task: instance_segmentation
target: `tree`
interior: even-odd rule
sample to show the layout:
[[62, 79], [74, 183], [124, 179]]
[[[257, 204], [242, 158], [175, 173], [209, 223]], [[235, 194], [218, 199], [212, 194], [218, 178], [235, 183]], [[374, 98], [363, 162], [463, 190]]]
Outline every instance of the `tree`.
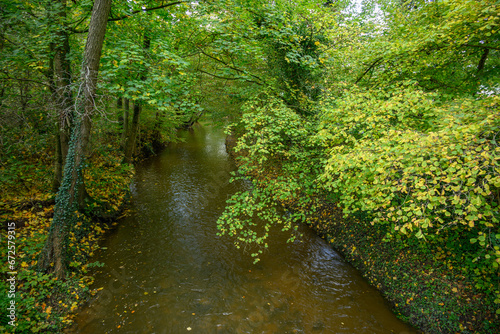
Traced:
[[[41, 270], [55, 272], [57, 276], [63, 277], [67, 269], [68, 258], [66, 253], [68, 232], [81, 214], [86, 214], [87, 203], [91, 201], [85, 187], [83, 175], [88, 154], [92, 124], [92, 119], [96, 110], [96, 92], [98, 85], [97, 79], [106, 30], [108, 22], [117, 22], [127, 19], [133, 15], [172, 6], [183, 2], [164, 3], [154, 7], [142, 5], [140, 10], [134, 10], [129, 3], [117, 7], [114, 14], [110, 18], [111, 0], [96, 0], [93, 6], [80, 72], [80, 81], [76, 89], [75, 106], [72, 123], [72, 129], [62, 182], [57, 195], [53, 222], [49, 230], [49, 235], [39, 259], [38, 265]], [[74, 27], [66, 27], [60, 33], [59, 40], [63, 41], [55, 55], [56, 60], [63, 63], [65, 58], [67, 32], [84, 33], [88, 29], [78, 30]], [[55, 76], [61, 87], [66, 83], [64, 75], [69, 72], [61, 71], [60, 76]], [[138, 124], [138, 104], [134, 102], [134, 119]], [[83, 17], [78, 20], [78, 25], [88, 19], [83, 10]], [[62, 0], [58, 7], [62, 11], [66, 2]], [[64, 116], [68, 115], [68, 109], [64, 107]], [[59, 17], [64, 17], [64, 13], [58, 12]], [[62, 63], [55, 68], [64, 67]], [[61, 96], [56, 94], [58, 100]]]
[[72, 134], [62, 184], [57, 195], [54, 217], [45, 246], [38, 262], [39, 268], [45, 271], [53, 271], [59, 277], [64, 277], [67, 269], [67, 263], [66, 252], [68, 231], [75, 220], [75, 215], [83, 208], [86, 194], [83, 178], [83, 170], [89, 142], [92, 117], [95, 111], [95, 96], [100, 58], [109, 14], [111, 6], [111, 0], [96, 0], [93, 8], [80, 76], [80, 94], [78, 98], [78, 107], [75, 127]]

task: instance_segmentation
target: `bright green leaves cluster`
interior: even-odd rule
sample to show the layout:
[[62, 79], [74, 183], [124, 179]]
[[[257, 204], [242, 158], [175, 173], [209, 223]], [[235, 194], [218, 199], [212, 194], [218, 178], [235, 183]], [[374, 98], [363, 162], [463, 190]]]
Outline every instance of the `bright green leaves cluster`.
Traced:
[[[308, 20], [311, 34], [306, 40], [301, 33], [301, 20], [281, 20], [288, 12], [277, 13], [271, 10], [265, 15], [256, 16], [263, 41], [273, 48], [267, 51], [269, 61], [284, 78], [270, 83], [282, 85], [273, 91], [275, 97], [247, 102], [241, 121], [233, 128], [239, 138], [236, 149], [239, 153], [241, 175], [252, 177], [253, 186], [250, 191], [235, 196], [219, 221], [220, 230], [237, 238], [239, 244], [263, 244], [270, 224], [304, 220], [298, 213], [290, 219], [277, 211], [255, 225], [256, 212], [270, 212], [275, 209], [269, 199], [307, 215], [314, 210], [313, 202], [319, 198], [339, 204], [347, 215], [367, 218], [379, 230], [389, 231], [386, 240], [425, 253], [446, 249], [446, 255], [436, 256], [436, 263], [451, 264], [487, 293], [495, 293], [498, 268], [500, 264], [500, 149], [498, 145], [500, 122], [498, 90], [499, 64], [499, 7], [496, 1], [447, 0], [402, 2], [379, 1], [384, 15], [374, 16], [327, 13], [308, 8], [304, 18], [314, 17], [318, 20]], [[291, 93], [315, 87], [322, 89], [318, 99], [293, 100]], [[302, 87], [287, 78], [289, 74], [301, 79]], [[299, 69], [312, 76], [299, 76]], [[311, 49], [303, 48], [311, 40]], [[304, 114], [302, 107], [313, 112]], [[307, 60], [309, 50], [312, 62]]]
[[[381, 100], [380, 92], [354, 93], [339, 102], [337, 108], [324, 110], [321, 136], [329, 137], [331, 145], [331, 156], [321, 178], [328, 190], [337, 191], [347, 213], [360, 210], [377, 213], [374, 222], [389, 222], [404, 233], [408, 230], [416, 232], [419, 237], [423, 237], [427, 228], [440, 229], [450, 225], [458, 225], [491, 227], [498, 222], [498, 213], [494, 208], [500, 180], [499, 165], [499, 149], [495, 141], [495, 129], [500, 126], [498, 115], [498, 98], [492, 98], [481, 101], [465, 100], [460, 104], [449, 105], [443, 103], [439, 105], [431, 99], [432, 95], [401, 90], [397, 95]], [[408, 103], [397, 103], [405, 99]]]
[[[498, 2], [487, 0], [473, 1], [465, 0], [429, 1], [411, 1], [410, 8], [396, 5], [391, 1], [380, 1], [387, 4], [382, 7], [386, 14], [385, 23], [375, 28], [376, 34], [365, 33], [365, 43], [359, 43], [355, 62], [350, 62], [352, 68], [360, 68], [366, 73], [360, 72], [356, 80], [361, 84], [371, 85], [376, 84], [383, 85], [409, 79], [416, 80], [421, 87], [431, 90], [437, 89], [455, 93], [463, 92], [474, 93], [482, 88], [498, 86], [499, 64], [498, 57], [499, 43], [500, 6]], [[359, 66], [358, 60], [364, 65]]]
[[[155, 16], [148, 13], [139, 13], [123, 21], [118, 21], [110, 26], [101, 64], [102, 89], [106, 93], [113, 96], [126, 98], [136, 103], [153, 108], [161, 113], [166, 115], [178, 125], [188, 120], [194, 115], [201, 114], [202, 110], [199, 104], [200, 97], [196, 89], [198, 78], [191, 65], [191, 59], [183, 54], [189, 52], [182, 43], [179, 31], [172, 25], [175, 20], [172, 15], [181, 15], [188, 9], [183, 5], [178, 5], [163, 11], [158, 11]], [[194, 14], [193, 17], [183, 17], [183, 21], [195, 20]], [[186, 21], [180, 25], [186, 26]]]
[[497, 141], [500, 127], [500, 99], [496, 96], [473, 99], [463, 98], [440, 102], [436, 94], [424, 93], [408, 86], [388, 94], [381, 90], [358, 91], [354, 89], [340, 99], [324, 103], [320, 130], [316, 136], [320, 140], [329, 144], [330, 156], [319, 183], [328, 191], [335, 193], [346, 214], [362, 213], [366, 217], [370, 217], [373, 224], [388, 224], [392, 230], [389, 236], [401, 233], [432, 241], [427, 247], [437, 247], [443, 239], [438, 235], [458, 237], [474, 244], [465, 263], [471, 268], [476, 267], [475, 262], [479, 262], [482, 269], [475, 274], [478, 286], [482, 286], [485, 272], [492, 274], [498, 269], [500, 262], [499, 220], [500, 182], [500, 148]]
[[[272, 224], [282, 224], [284, 231], [290, 230], [295, 222], [304, 220], [304, 213], [298, 212], [284, 212], [283, 208], [277, 207], [277, 202], [286, 207], [292, 204], [306, 207], [310, 199], [305, 194], [311, 195], [315, 188], [314, 175], [319, 172], [320, 163], [318, 151], [314, 149], [315, 144], [309, 140], [313, 129], [312, 124], [285, 106], [282, 101], [269, 97], [248, 102], [245, 106], [245, 112], [240, 122], [233, 131], [244, 130], [235, 149], [239, 154], [239, 172], [243, 175], [252, 177], [252, 190], [234, 195], [228, 202], [228, 206], [218, 221], [219, 234], [228, 234], [237, 238], [235, 242], [239, 248], [242, 244], [253, 244], [267, 247], [265, 242]], [[257, 256], [263, 251], [260, 247], [252, 256]], [[295, 237], [293, 233], [288, 241], [293, 241]], [[265, 170], [265, 174], [260, 173]]]
[[[228, 201], [228, 206], [218, 222], [219, 235], [227, 234], [235, 238], [235, 246], [239, 249], [244, 245], [245, 251], [248, 246], [257, 246], [256, 251], [252, 250], [252, 257], [256, 258], [254, 262], [259, 261], [258, 255], [262, 253], [264, 249], [268, 247], [266, 242], [271, 224], [275, 224], [282, 223], [282, 217], [268, 196], [256, 189], [251, 192], [247, 191], [232, 196]], [[285, 225], [284, 230], [289, 230], [291, 225]], [[264, 224], [259, 223], [264, 220]]]
[[189, 63], [177, 55], [169, 51], [169, 46], [161, 41], [154, 41], [154, 54], [144, 52], [141, 46], [130, 40], [120, 40], [109, 49], [103, 59], [103, 68], [101, 72], [104, 82], [104, 88], [111, 94], [124, 97], [139, 102], [148, 104], [161, 110], [171, 107], [181, 107], [181, 103], [194, 80], [192, 75], [187, 74]]
[[331, 191], [349, 214], [360, 212], [373, 219], [373, 223], [385, 223], [397, 231], [430, 241], [439, 234], [473, 241], [470, 257], [490, 272], [500, 265], [499, 241], [493, 236], [499, 233], [499, 166], [498, 129], [500, 124], [498, 111], [499, 43], [499, 4], [493, 1], [450, 0], [434, 2], [414, 1], [405, 5], [380, 0], [385, 19], [361, 22], [354, 20], [344, 23], [353, 36], [350, 40], [341, 39], [343, 29], [336, 34], [331, 32], [328, 36], [339, 40], [339, 48], [327, 50], [325, 57], [332, 75], [328, 79], [331, 84], [320, 102], [320, 125], [315, 137], [327, 149], [328, 163], [319, 179], [327, 192]]

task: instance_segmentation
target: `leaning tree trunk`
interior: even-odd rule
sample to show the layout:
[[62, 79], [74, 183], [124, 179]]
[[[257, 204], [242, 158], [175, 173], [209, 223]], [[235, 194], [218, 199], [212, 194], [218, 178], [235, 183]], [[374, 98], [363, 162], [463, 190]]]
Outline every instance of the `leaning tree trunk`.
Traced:
[[83, 181], [83, 170], [84, 160], [87, 153], [91, 127], [91, 118], [95, 108], [94, 101], [99, 65], [106, 28], [112, 0], [95, 0], [90, 23], [81, 72], [81, 83], [80, 90], [81, 94], [78, 98], [79, 115], [76, 119], [69, 146], [62, 183], [57, 196], [53, 219], [45, 245], [38, 262], [39, 269], [46, 271], [53, 271], [57, 277], [63, 278], [66, 274], [68, 260], [67, 255], [68, 231], [77, 220], [77, 212], [82, 210], [86, 193]]

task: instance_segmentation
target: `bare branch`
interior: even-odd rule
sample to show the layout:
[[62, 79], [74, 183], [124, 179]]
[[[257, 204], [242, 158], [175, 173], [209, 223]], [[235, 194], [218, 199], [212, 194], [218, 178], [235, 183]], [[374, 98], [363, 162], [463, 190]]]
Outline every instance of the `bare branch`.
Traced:
[[0, 80], [13, 80], [22, 81], [31, 82], [42, 85], [49, 87], [52, 87], [48, 84], [43, 82], [30, 79], [17, 78], [7, 77], [2, 77], [4, 78], [0, 78]]
[[227, 67], [239, 73], [244, 73], [249, 75], [260, 81], [262, 81], [263, 80], [259, 77], [250, 73], [248, 73], [245, 71], [232, 66], [222, 60], [215, 57], [211, 55], [206, 53], [202, 48], [198, 47], [197, 47], [203, 55], [204, 55], [214, 60], [223, 64]]
[[487, 45], [477, 45], [467, 44], [463, 44], [463, 46], [470, 47], [482, 48], [487, 49], [495, 50], [500, 51], [500, 48], [498, 47], [491, 46]]
[[[137, 10], [130, 12], [130, 14], [124, 15], [120, 17], [114, 18], [110, 18], [109, 17], [108, 22], [113, 22], [123, 20], [129, 18], [134, 15], [138, 13], [151, 11], [168, 7], [183, 3], [187, 3], [189, 1], [176, 1], [178, 2], [174, 2], [154, 7]], [[88, 32], [88, 28], [87, 28], [83, 30], [78, 30], [74, 28], [70, 28], [69, 30], [74, 33], [86, 33]]]
[[365, 72], [359, 77], [358, 78], [355, 83], [357, 84], [368, 72], [382, 60], [384, 59], [382, 57], [377, 59], [365, 70]]
[[483, 69], [485, 65], [490, 49], [486, 48], [483, 53], [479, 62], [477, 69], [478, 72], [481, 72]]
[[253, 80], [242, 78], [244, 77], [225, 77], [217, 75], [198, 69], [198, 71], [205, 74], [219, 79], [228, 80], [245, 80], [243, 81], [254, 83], [258, 85], [262, 85], [262, 83], [257, 82]]
[[148, 8], [132, 11], [130, 14], [126, 15], [116, 18], [108, 19], [108, 22], [120, 21], [121, 20], [126, 19], [138, 13], [142, 12], [146, 12], [164, 8], [183, 3], [187, 3], [189, 1], [178, 1], [176, 2], [170, 3], [154, 7], [150, 8]]

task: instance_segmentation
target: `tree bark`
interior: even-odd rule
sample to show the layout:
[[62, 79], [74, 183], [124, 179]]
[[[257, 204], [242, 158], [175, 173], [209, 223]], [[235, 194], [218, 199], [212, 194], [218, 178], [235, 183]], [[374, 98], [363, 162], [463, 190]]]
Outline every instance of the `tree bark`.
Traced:
[[91, 120], [95, 107], [95, 95], [97, 84], [99, 66], [108, 18], [111, 6], [111, 0], [96, 0], [94, 6], [90, 23], [88, 35], [84, 52], [83, 65], [81, 71], [81, 86], [83, 98], [80, 108], [83, 109], [83, 113], [80, 117], [80, 122], [79, 129], [76, 129], [77, 136], [75, 136], [75, 158], [74, 165], [79, 168], [73, 168], [71, 192], [71, 200], [77, 200], [80, 210], [84, 207], [83, 201], [85, 197], [86, 193], [81, 172], [83, 161], [88, 152], [88, 147], [91, 130]]
[[45, 245], [38, 262], [39, 269], [46, 271], [54, 271], [57, 277], [64, 278], [68, 267], [67, 247], [68, 241], [68, 231], [77, 220], [77, 212], [83, 210], [86, 193], [83, 178], [83, 165], [88, 148], [91, 126], [91, 120], [95, 107], [95, 96], [99, 65], [107, 23], [111, 5], [111, 0], [96, 0], [93, 8], [87, 40], [85, 47], [81, 75], [81, 81], [78, 107], [79, 115], [75, 120], [75, 126], [71, 138], [62, 183], [57, 196], [53, 219]]

